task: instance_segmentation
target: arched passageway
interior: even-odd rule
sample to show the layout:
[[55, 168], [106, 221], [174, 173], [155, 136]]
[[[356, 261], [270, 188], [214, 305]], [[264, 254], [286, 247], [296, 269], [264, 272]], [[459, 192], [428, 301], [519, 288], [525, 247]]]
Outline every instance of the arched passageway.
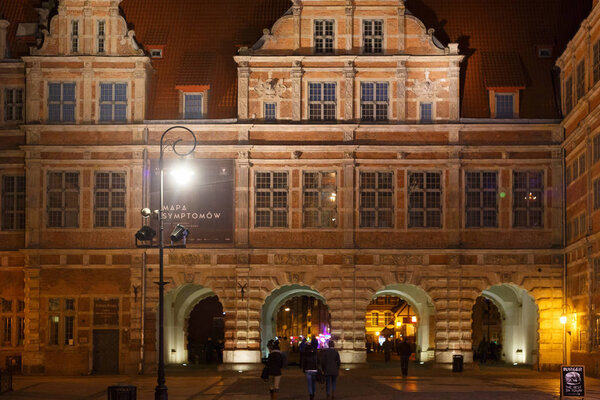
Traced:
[[392, 341], [399, 339], [405, 339], [415, 347], [415, 355], [418, 360], [426, 362], [434, 359], [435, 336], [434, 327], [434, 319], [435, 311], [432, 300], [424, 290], [414, 285], [406, 284], [396, 284], [387, 286], [376, 292], [371, 303], [367, 308], [365, 325], [366, 331], [367, 347], [373, 349], [373, 346], [386, 337], [391, 337]]
[[[170, 364], [180, 364], [187, 363], [189, 359], [188, 348], [188, 337], [189, 319], [192, 312], [203, 300], [211, 298], [218, 302], [215, 293], [209, 288], [193, 284], [185, 284], [171, 291], [165, 295], [164, 322], [165, 326], [164, 330], [165, 338], [165, 363]], [[218, 316], [214, 315], [213, 307], [207, 307], [204, 311], [212, 314], [207, 316], [214, 325], [209, 329], [217, 328], [221, 324]], [[203, 306], [201, 304], [196, 313], [202, 312]], [[222, 310], [220, 319], [224, 317]], [[203, 336], [199, 332], [199, 338]], [[196, 318], [201, 318], [197, 314]]]
[[[538, 309], [532, 296], [524, 289], [512, 284], [500, 284], [483, 291], [481, 296], [477, 299], [473, 308], [472, 331], [473, 349], [477, 358], [481, 358], [480, 349], [487, 349], [486, 359], [492, 359], [496, 358], [500, 361], [513, 364], [535, 364], [538, 360], [538, 343], [537, 339], [538, 317]], [[481, 340], [485, 337], [487, 341], [495, 343], [480, 347]]]
[[269, 340], [274, 339], [279, 335], [288, 336], [288, 341], [293, 335], [295, 340], [302, 336], [315, 336], [330, 332], [330, 315], [324, 297], [317, 291], [309, 287], [295, 284], [282, 287], [275, 290], [267, 297], [263, 305], [261, 315], [261, 350], [263, 357], [267, 357], [267, 344]]

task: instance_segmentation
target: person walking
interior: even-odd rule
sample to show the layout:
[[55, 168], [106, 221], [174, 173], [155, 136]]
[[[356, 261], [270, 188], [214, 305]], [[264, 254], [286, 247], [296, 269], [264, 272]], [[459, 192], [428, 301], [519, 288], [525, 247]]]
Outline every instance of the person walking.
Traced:
[[287, 336], [284, 336], [279, 343], [280, 349], [280, 351], [285, 360], [285, 361], [286, 366], [289, 359], [290, 343]]
[[408, 372], [408, 364], [410, 356], [412, 353], [412, 349], [410, 344], [404, 339], [403, 339], [401, 343], [399, 345], [399, 349], [401, 366], [402, 374], [403, 376], [407, 376]]
[[338, 351], [334, 348], [335, 344], [333, 340], [328, 341], [328, 349], [322, 350], [320, 362], [322, 370], [326, 380], [326, 390], [327, 400], [333, 400], [335, 395], [337, 377], [339, 374], [339, 370], [341, 363]]
[[306, 376], [308, 392], [309, 392], [309, 399], [314, 400], [316, 389], [316, 384], [318, 369], [318, 363], [317, 352], [318, 342], [315, 338], [310, 344], [306, 344], [303, 353], [302, 351], [301, 367], [304, 372]]
[[302, 368], [302, 364], [303, 356], [304, 351], [307, 345], [307, 340], [306, 338], [302, 338], [302, 340], [300, 344], [299, 345], [299, 367]]
[[281, 370], [284, 365], [283, 355], [282, 357], [278, 344], [274, 342], [270, 342], [268, 345], [269, 353], [267, 360], [267, 367], [268, 369], [269, 381], [270, 399], [272, 400], [276, 399], [279, 391], [281, 377], [282, 375]]
[[485, 335], [482, 340], [480, 342], [478, 346], [478, 352], [479, 356], [480, 364], [485, 364], [487, 359], [489, 348], [489, 343], [486, 338]]
[[391, 358], [391, 353], [393, 349], [393, 344], [389, 337], [388, 337], [384, 343], [382, 347], [383, 347], [384, 354], [385, 358], [385, 362], [389, 362]]

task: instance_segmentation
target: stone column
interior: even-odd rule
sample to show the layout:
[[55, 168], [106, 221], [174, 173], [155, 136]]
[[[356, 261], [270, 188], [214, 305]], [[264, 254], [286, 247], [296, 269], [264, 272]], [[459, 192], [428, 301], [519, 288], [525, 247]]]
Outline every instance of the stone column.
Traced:
[[352, 153], [345, 153], [345, 158], [342, 164], [343, 167], [341, 180], [342, 184], [340, 190], [340, 197], [342, 201], [341, 208], [338, 204], [339, 209], [340, 219], [344, 234], [344, 248], [354, 248], [355, 212], [354, 202], [355, 188], [355, 162]]
[[[551, 176], [552, 186], [549, 191], [549, 193], [552, 198], [552, 207], [548, 207], [548, 211], [550, 214], [550, 222], [552, 229], [552, 244], [557, 247], [562, 247], [563, 239], [563, 192], [564, 188], [563, 175], [563, 150], [559, 148], [552, 152], [551, 171], [550, 170]], [[589, 154], [586, 154], [586, 160], [591, 160], [591, 147], [588, 147]]]
[[450, 67], [448, 71], [449, 85], [449, 119], [452, 121], [458, 121], [460, 117], [459, 106], [460, 99], [460, 95], [459, 91], [460, 85], [459, 78], [460, 72], [459, 61], [452, 61]]
[[539, 342], [539, 362], [540, 368], [544, 369], [555, 368], [561, 364], [563, 360], [563, 327], [559, 319], [561, 315], [562, 305], [562, 265], [559, 265], [563, 258], [557, 258], [558, 263], [553, 266], [554, 273], [552, 278], [544, 280], [544, 286], [536, 288], [530, 292], [533, 297], [538, 307], [539, 317], [538, 334]]
[[130, 114], [134, 122], [142, 122], [145, 118], [146, 84], [146, 72], [144, 63], [140, 62], [136, 62], [136, 68], [133, 74], [133, 81], [135, 88], [133, 95], [134, 96], [132, 104], [133, 108], [133, 113]]
[[[450, 156], [451, 158], [448, 162], [448, 169], [444, 178], [446, 182], [444, 186], [447, 192], [444, 196], [444, 201], [446, 201], [446, 206], [445, 225], [448, 232], [448, 243], [450, 247], [456, 248], [460, 246], [460, 233], [462, 222], [461, 191], [461, 172], [460, 149], [456, 148], [451, 151]], [[456, 144], [458, 141], [458, 133], [455, 135], [450, 134], [450, 137], [456, 136]]]
[[36, 152], [27, 152], [25, 162], [26, 186], [27, 186], [26, 207], [26, 248], [39, 248], [40, 244], [40, 231], [43, 227], [43, 192], [44, 180], [43, 171], [41, 166], [40, 153]]
[[302, 101], [302, 89], [301, 91], [302, 83], [302, 76], [303, 74], [301, 61], [295, 60], [291, 71], [292, 85], [292, 120], [296, 121], [300, 121], [302, 117], [301, 107]]
[[366, 362], [365, 338], [365, 317], [366, 307], [370, 299], [370, 296], [366, 287], [363, 287], [357, 279], [357, 269], [352, 255], [348, 255], [344, 257], [344, 264], [340, 269], [340, 281], [338, 286], [341, 288], [341, 301], [336, 309], [331, 306], [331, 319], [338, 323], [331, 326], [335, 329], [331, 332], [335, 338], [338, 338], [339, 344], [340, 356], [342, 363], [362, 363]]
[[345, 8], [346, 20], [346, 28], [345, 33], [346, 37], [345, 50], [349, 52], [353, 49], [353, 23], [354, 19], [353, 16], [354, 12], [354, 8], [351, 4], [347, 4]]
[[44, 373], [44, 361], [45, 355], [40, 348], [41, 341], [40, 332], [40, 279], [39, 256], [35, 255], [30, 255], [26, 257], [26, 263], [24, 271], [25, 277], [24, 281], [25, 285], [24, 291], [25, 297], [25, 338], [22, 363], [24, 373], [29, 374]]
[[398, 49], [399, 53], [403, 53], [405, 48], [405, 6], [403, 1], [399, 4], [398, 10]]
[[39, 61], [34, 61], [26, 67], [26, 89], [27, 93], [26, 100], [26, 122], [31, 123], [40, 122], [42, 116], [40, 112], [42, 107], [44, 95], [41, 67]]
[[[83, 99], [82, 103], [83, 113], [82, 123], [87, 124], [92, 123], [92, 107], [93, 101], [92, 97], [93, 87], [94, 81], [93, 83], [94, 72], [92, 68], [92, 61], [84, 61], [84, 68], [82, 72], [82, 80], [81, 82], [83, 86]], [[99, 114], [97, 117], [99, 120]]]
[[238, 153], [238, 158], [236, 161], [236, 177], [237, 181], [236, 188], [236, 196], [237, 200], [236, 205], [236, 225], [235, 230], [236, 234], [235, 239], [236, 247], [244, 248], [249, 246], [249, 227], [250, 185], [250, 169], [249, 152], [243, 151]]
[[249, 82], [250, 70], [249, 65], [247, 61], [240, 61], [238, 65], [238, 118], [241, 120], [248, 120], [248, 108]]
[[0, 19], [0, 60], [2, 60], [6, 58], [7, 48], [8, 48], [7, 37], [7, 31], [8, 27], [10, 24], [7, 20], [3, 19]]
[[343, 95], [343, 119], [349, 121], [354, 119], [353, 111], [354, 109], [354, 82], [355, 74], [354, 63], [351, 61], [347, 61], [343, 71], [344, 79], [344, 86], [345, 84]]
[[301, 16], [302, 7], [298, 1], [294, 1], [292, 8], [292, 12], [294, 17], [294, 50], [300, 49], [301, 45], [301, 20], [300, 16]]
[[407, 76], [406, 63], [403, 59], [397, 63], [396, 77], [397, 83], [397, 111], [396, 121], [404, 121], [406, 118], [406, 82]]

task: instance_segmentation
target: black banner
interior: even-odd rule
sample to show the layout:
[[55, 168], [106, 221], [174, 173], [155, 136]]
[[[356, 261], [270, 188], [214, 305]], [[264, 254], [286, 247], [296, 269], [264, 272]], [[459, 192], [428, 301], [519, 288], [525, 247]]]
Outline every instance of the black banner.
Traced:
[[[190, 231], [186, 239], [187, 244], [233, 243], [234, 193], [234, 165], [233, 160], [223, 160], [203, 159], [187, 160], [172, 159], [164, 161], [164, 201], [162, 215], [164, 222], [164, 242], [166, 246], [170, 244], [169, 236], [178, 223]], [[151, 210], [159, 209], [160, 172], [158, 166], [158, 160], [151, 160]], [[158, 233], [158, 223], [157, 218], [152, 218], [151, 226]]]
[[585, 382], [584, 384], [585, 377], [584, 366], [571, 366], [561, 365], [561, 397], [585, 397]]

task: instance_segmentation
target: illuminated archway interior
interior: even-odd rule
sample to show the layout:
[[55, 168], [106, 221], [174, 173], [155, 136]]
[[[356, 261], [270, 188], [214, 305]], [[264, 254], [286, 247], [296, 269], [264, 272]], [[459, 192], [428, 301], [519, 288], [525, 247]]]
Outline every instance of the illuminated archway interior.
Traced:
[[[373, 299], [386, 298], [390, 309], [384, 311], [386, 299], [383, 303], [382, 311], [368, 311], [366, 316], [371, 320], [366, 321], [367, 335], [372, 335], [374, 340], [378, 340], [382, 336], [397, 336], [393, 339], [404, 337], [409, 341], [414, 341], [416, 349], [416, 358], [421, 361], [429, 361], [434, 359], [435, 334], [433, 329], [435, 312], [432, 300], [424, 290], [416, 286], [407, 284], [398, 284], [388, 286], [376, 292]], [[382, 327], [375, 332], [368, 332], [374, 329], [374, 319], [373, 312], [377, 313], [377, 324]]]
[[275, 338], [279, 335], [292, 336], [316, 336], [330, 329], [329, 314], [324, 297], [317, 291], [309, 287], [295, 284], [275, 289], [267, 298], [262, 308], [261, 319], [261, 350], [264, 357], [268, 356], [267, 345], [268, 341]]
[[195, 306], [203, 300], [217, 295], [210, 289], [199, 285], [187, 284], [179, 287], [171, 291], [165, 295], [164, 321], [165, 351], [164, 357], [167, 364], [182, 364], [188, 362], [188, 354], [186, 334], [187, 328], [187, 320]]
[[485, 335], [488, 340], [496, 340], [501, 346], [499, 353], [500, 360], [510, 363], [525, 364], [535, 364], [537, 360], [537, 337], [538, 309], [533, 298], [528, 294], [526, 290], [510, 284], [503, 284], [494, 286], [482, 292], [482, 297], [475, 303], [473, 318], [473, 346], [476, 351], [481, 337]]

